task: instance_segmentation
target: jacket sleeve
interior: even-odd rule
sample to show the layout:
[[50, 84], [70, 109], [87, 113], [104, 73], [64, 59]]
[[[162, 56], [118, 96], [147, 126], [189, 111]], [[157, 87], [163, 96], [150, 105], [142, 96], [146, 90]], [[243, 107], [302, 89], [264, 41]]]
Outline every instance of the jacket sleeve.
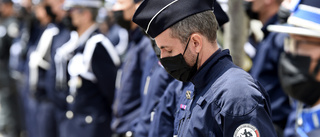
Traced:
[[237, 136], [247, 136], [245, 135], [260, 137], [277, 137], [271, 118], [271, 116], [268, 112], [265, 104], [265, 100], [258, 103], [258, 104], [251, 112], [245, 115], [236, 116], [227, 114], [225, 113], [220, 113], [222, 122], [221, 126], [222, 126], [223, 135], [226, 137]]

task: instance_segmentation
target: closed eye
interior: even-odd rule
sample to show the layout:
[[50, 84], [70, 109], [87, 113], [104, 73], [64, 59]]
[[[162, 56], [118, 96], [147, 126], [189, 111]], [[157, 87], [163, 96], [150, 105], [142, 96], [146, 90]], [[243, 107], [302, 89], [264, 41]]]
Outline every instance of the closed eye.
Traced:
[[169, 53], [173, 53], [172, 52], [171, 48], [170, 51], [167, 46], [160, 46], [160, 50], [163, 51], [165, 51]]

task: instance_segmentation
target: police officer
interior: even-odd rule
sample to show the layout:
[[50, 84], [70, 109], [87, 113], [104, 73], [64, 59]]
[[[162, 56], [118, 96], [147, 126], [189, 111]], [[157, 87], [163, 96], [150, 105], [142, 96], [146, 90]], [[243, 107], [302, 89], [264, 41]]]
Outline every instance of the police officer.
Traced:
[[319, 136], [320, 132], [319, 124], [319, 120], [320, 108], [319, 110], [320, 94], [319, 90], [320, 84], [319, 64], [320, 40], [320, 28], [319, 30], [320, 20], [316, 17], [320, 16], [319, 12], [320, 8], [320, 1], [314, 0], [301, 0], [299, 4], [293, 8], [293, 12], [289, 17], [286, 25], [271, 25], [267, 28], [272, 31], [290, 34], [290, 36], [286, 40], [284, 48], [285, 52], [281, 54], [279, 65], [279, 74], [282, 87], [287, 94], [300, 102], [297, 106], [295, 115], [295, 125], [291, 125], [296, 131], [290, 136], [311, 137]]
[[[193, 84], [190, 82], [186, 82], [184, 83], [180, 81], [176, 80], [173, 80], [167, 88], [164, 95], [162, 97], [154, 111], [154, 115], [152, 119], [154, 119], [151, 124], [151, 127], [149, 132], [149, 136], [151, 137], [164, 136], [168, 136], [177, 135], [177, 127], [176, 129], [174, 125], [178, 125], [181, 119], [182, 118], [187, 105], [190, 100], [193, 93]], [[221, 4], [216, 3], [214, 6], [215, 10], [215, 15], [217, 15], [217, 21], [220, 27], [222, 27], [222, 25], [228, 21], [228, 18], [225, 18], [226, 14], [222, 9], [220, 5]], [[181, 94], [186, 96], [186, 97], [179, 98]]]
[[282, 0], [273, 0], [268, 3], [263, 0], [252, 0], [252, 11], [256, 13], [259, 20], [262, 22], [263, 26], [261, 29], [264, 35], [262, 41], [257, 45], [256, 54], [253, 60], [252, 69], [251, 67], [250, 73], [253, 77], [259, 81], [268, 93], [270, 97], [271, 108], [272, 114], [272, 119], [277, 132], [278, 136], [282, 136], [284, 128], [285, 128], [288, 116], [292, 110], [290, 105], [289, 98], [284, 92], [280, 84], [278, 76], [278, 66], [280, 55], [283, 51], [283, 46], [285, 37], [287, 37], [287, 34], [276, 33], [267, 31], [267, 27], [270, 25], [279, 23], [278, 20], [278, 11]]
[[11, 74], [14, 79], [18, 82], [23, 82], [23, 78], [21, 78], [25, 75], [22, 75], [23, 71], [23, 67], [26, 62], [26, 59], [29, 41], [35, 41], [32, 39], [36, 39], [33, 37], [36, 36], [41, 35], [41, 33], [36, 35], [37, 31], [35, 31], [35, 26], [39, 26], [36, 18], [34, 13], [34, 9], [31, 0], [23, 0], [18, 4], [21, 6], [17, 13], [17, 16], [20, 21], [19, 26], [19, 33], [18, 37], [14, 40], [10, 50], [10, 56], [9, 65], [11, 70]]
[[133, 21], [146, 30], [147, 34], [154, 38], [158, 46], [161, 50], [161, 62], [165, 69], [176, 79], [187, 82], [190, 81], [194, 84], [194, 93], [190, 98], [190, 102], [186, 105], [186, 109], [178, 128], [177, 134], [184, 137], [189, 136], [195, 137], [198, 136], [239, 136], [245, 133], [249, 133], [256, 136], [276, 136], [274, 128], [272, 124], [271, 115], [268, 97], [266, 93], [260, 85], [246, 72], [233, 64], [228, 50], [222, 50], [218, 48], [216, 41], [216, 33], [218, 25], [213, 9], [215, 1], [209, 0], [190, 0], [186, 1], [170, 0], [161, 1], [153, 0], [149, 0], [141, 3], [134, 16]]
[[42, 0], [44, 1], [39, 1], [33, 5], [34, 7], [34, 11], [37, 21], [31, 23], [32, 26], [30, 30], [30, 37], [26, 49], [26, 59], [24, 65], [23, 63], [23, 68], [22, 72], [24, 76], [23, 86], [21, 89], [21, 94], [23, 99], [24, 111], [25, 117], [24, 115], [27, 136], [39, 137], [39, 132], [40, 130], [38, 126], [39, 122], [38, 115], [39, 109], [42, 102], [45, 98], [45, 85], [44, 81], [45, 77], [45, 71], [48, 66], [47, 59], [45, 56], [45, 51], [49, 44], [48, 41], [51, 41], [53, 35], [54, 36], [56, 31], [51, 23], [54, 21], [54, 17], [52, 13], [48, 8], [48, 4], [46, 0]]
[[153, 130], [150, 127], [152, 116], [154, 114], [154, 110], [156, 106], [159, 102], [160, 98], [164, 93], [168, 85], [173, 79], [166, 71], [161, 64], [157, 57], [155, 52], [150, 52], [147, 58], [149, 58], [147, 62], [144, 70], [143, 77], [146, 77], [146, 80], [141, 87], [143, 87], [141, 91], [142, 91], [141, 95], [142, 99], [141, 110], [139, 118], [136, 119], [137, 123], [134, 130], [134, 136], [141, 137], [147, 137], [149, 133], [150, 130]]
[[125, 54], [124, 61], [118, 73], [117, 78], [117, 84], [114, 104], [113, 105], [113, 109], [114, 113], [113, 117], [112, 128], [115, 133], [115, 136], [132, 136], [134, 128], [135, 120], [139, 116], [140, 112], [141, 100], [141, 92], [143, 83], [145, 83], [146, 79], [143, 75], [144, 69], [149, 58], [147, 58], [150, 52], [154, 52], [152, 48], [151, 40], [147, 37], [137, 25], [131, 21], [135, 10], [140, 5], [140, 0], [118, 0], [113, 7], [113, 9], [117, 23], [124, 28], [128, 30], [129, 34], [129, 43], [127, 52]]
[[11, 46], [13, 42], [13, 39], [17, 37], [19, 32], [18, 26], [19, 22], [15, 16], [14, 7], [13, 8], [14, 3], [10, 0], [0, 0], [0, 136], [17, 137], [20, 133], [20, 117], [18, 97], [17, 91], [15, 86], [16, 86], [14, 81], [10, 75], [9, 66], [9, 56], [10, 52], [9, 51]]
[[[71, 51], [75, 47], [74, 54], [67, 65], [67, 77], [69, 89], [69, 94], [66, 98], [67, 106], [67, 110], [65, 114], [65, 120], [60, 124], [59, 131], [60, 131], [59, 136], [64, 137], [99, 137], [103, 136], [107, 137], [111, 137], [111, 129], [110, 125], [112, 114], [111, 105], [113, 101], [117, 66], [120, 65], [120, 59], [112, 43], [102, 34], [98, 30], [98, 26], [96, 23], [96, 17], [98, 13], [98, 9], [102, 6], [102, 1], [98, 0], [66, 0], [64, 3], [64, 7], [69, 9], [73, 25], [75, 26], [79, 38], [74, 46], [69, 49], [63, 45], [58, 50], [56, 56], [66, 57], [59, 53]], [[70, 39], [74, 39], [72, 35]]]
[[57, 137], [59, 133], [58, 132], [58, 128], [61, 120], [64, 116], [66, 109], [66, 104], [65, 100], [67, 91], [56, 90], [58, 89], [55, 86], [55, 81], [56, 71], [54, 58], [56, 51], [56, 49], [60, 47], [69, 40], [70, 36], [70, 31], [67, 26], [63, 22], [67, 16], [66, 11], [62, 10], [62, 6], [65, 0], [47, 0], [48, 4], [52, 12], [55, 16], [55, 20], [51, 23], [52, 27], [45, 30], [46, 31], [52, 30], [54, 28], [56, 32], [51, 41], [49, 41], [50, 36], [46, 36], [47, 43], [48, 45], [46, 53], [46, 58], [50, 66], [46, 69], [43, 81], [45, 89], [45, 94], [44, 98], [39, 106], [38, 116], [39, 134], [40, 137]]

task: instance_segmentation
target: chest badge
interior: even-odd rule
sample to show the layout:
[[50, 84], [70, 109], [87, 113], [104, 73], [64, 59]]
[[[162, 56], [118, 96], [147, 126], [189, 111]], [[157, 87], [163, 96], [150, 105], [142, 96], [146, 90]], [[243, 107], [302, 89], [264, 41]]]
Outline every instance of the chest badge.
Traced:
[[188, 107], [186, 105], [182, 104], [180, 104], [180, 109], [186, 110], [185, 109]]
[[186, 97], [187, 99], [191, 99], [191, 91], [187, 90], [189, 91], [186, 91]]
[[250, 124], [243, 124], [239, 126], [234, 133], [233, 137], [260, 137], [259, 132], [256, 127]]

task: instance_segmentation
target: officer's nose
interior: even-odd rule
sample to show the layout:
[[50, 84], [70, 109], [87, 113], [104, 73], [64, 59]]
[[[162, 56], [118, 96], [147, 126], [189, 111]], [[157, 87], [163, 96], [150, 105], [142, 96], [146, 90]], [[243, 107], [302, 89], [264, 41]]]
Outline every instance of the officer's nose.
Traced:
[[165, 57], [164, 53], [165, 53], [164, 49], [160, 49], [160, 58], [164, 58]]

